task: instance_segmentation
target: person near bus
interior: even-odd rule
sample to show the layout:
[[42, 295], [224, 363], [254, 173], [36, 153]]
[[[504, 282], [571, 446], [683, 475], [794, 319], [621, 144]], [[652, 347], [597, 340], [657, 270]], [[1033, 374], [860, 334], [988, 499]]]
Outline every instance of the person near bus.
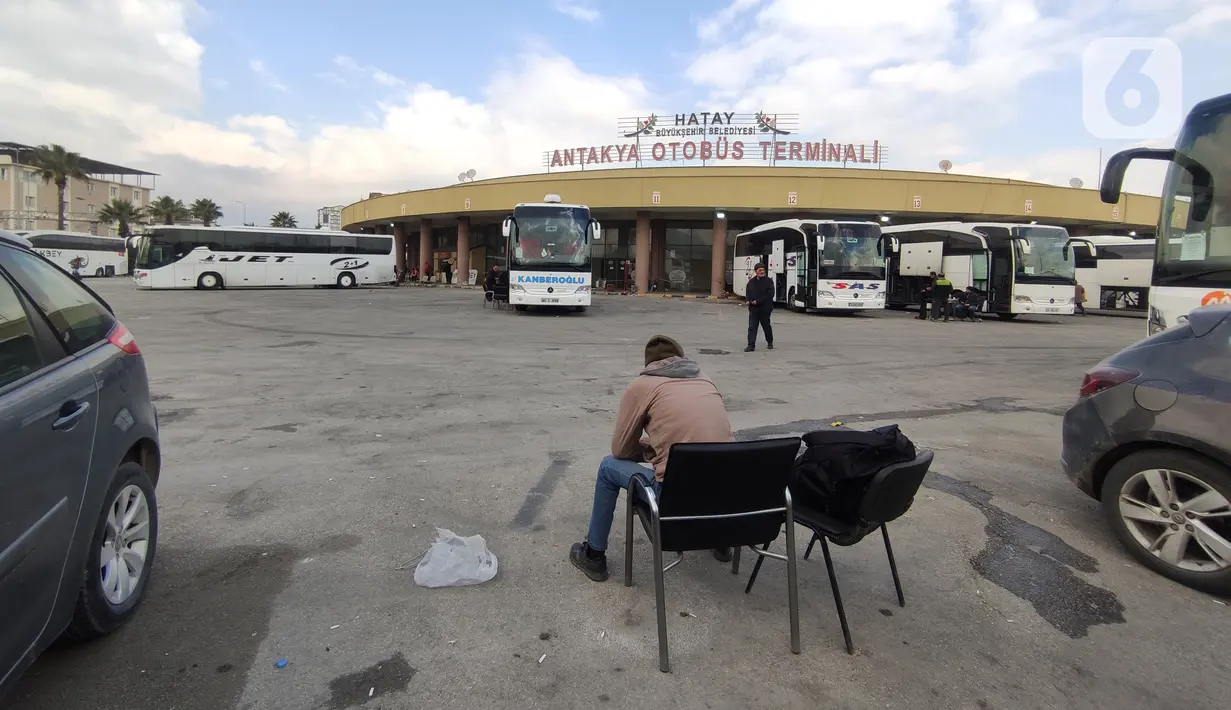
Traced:
[[[685, 356], [682, 346], [669, 336], [655, 335], [645, 344], [644, 369], [628, 386], [621, 398], [611, 445], [611, 452], [599, 464], [588, 531], [585, 539], [572, 545], [569, 560], [591, 580], [604, 582], [608, 577], [606, 551], [620, 490], [628, 491], [634, 476], [658, 494], [666, 469], [668, 455], [673, 444], [696, 442], [728, 442], [734, 439], [727, 412], [721, 395], [712, 381], [702, 375], [698, 364]], [[728, 563], [733, 555], [730, 547], [714, 550], [715, 558]]]
[[747, 282], [746, 299], [749, 311], [747, 341], [745, 352], [754, 352], [758, 328], [763, 330], [768, 349], [773, 349], [774, 338], [771, 320], [774, 305], [775, 287], [773, 281], [766, 276], [766, 266], [760, 262], [754, 268], [755, 276]]
[[942, 271], [942, 273], [938, 273], [931, 293], [932, 301], [932, 311], [931, 320], [936, 321], [942, 317], [941, 311], [943, 310], [943, 320], [947, 323], [950, 317], [949, 298], [953, 291], [953, 286]]
[[918, 294], [919, 302], [919, 311], [918, 320], [927, 320], [928, 316], [931, 294], [931, 292], [934, 286], [937, 274], [934, 271], [929, 273], [928, 279], [922, 286]]
[[1084, 305], [1086, 301], [1086, 292], [1084, 286], [1078, 282], [1075, 287], [1075, 297], [1074, 301], [1076, 311], [1084, 316], [1087, 315]]
[[500, 281], [500, 268], [499, 264], [493, 264], [486, 276], [484, 286], [486, 300], [494, 300]]

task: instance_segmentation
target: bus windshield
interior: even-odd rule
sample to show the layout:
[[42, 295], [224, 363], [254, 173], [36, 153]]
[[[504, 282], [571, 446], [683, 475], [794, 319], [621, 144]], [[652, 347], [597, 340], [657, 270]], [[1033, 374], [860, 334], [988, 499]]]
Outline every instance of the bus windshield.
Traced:
[[1206, 112], [1193, 114], [1183, 128], [1175, 149], [1205, 167], [1213, 177], [1213, 200], [1208, 214], [1200, 222], [1190, 217], [1190, 208], [1193, 197], [1192, 174], [1174, 161], [1168, 171], [1163, 194], [1162, 218], [1156, 245], [1155, 282], [1160, 285], [1204, 287], [1220, 287], [1231, 285], [1231, 102], [1223, 102]]
[[161, 267], [175, 262], [182, 254], [177, 256], [174, 245], [157, 239], [151, 235], [132, 236], [132, 248], [134, 255], [133, 264], [134, 268], [147, 270]]
[[1061, 227], [1031, 227], [1014, 227], [1013, 237], [1025, 239], [1030, 247], [1028, 254], [1015, 244], [1016, 275], [1015, 280], [1020, 283], [1038, 283], [1076, 285], [1076, 266], [1067, 231]]
[[521, 266], [555, 267], [570, 270], [589, 270], [589, 247], [587, 236], [589, 221], [589, 210], [585, 208], [557, 206], [518, 206], [514, 212], [517, 228], [512, 239], [512, 260], [514, 267]]
[[881, 231], [877, 225], [839, 224], [824, 224], [819, 235], [820, 247], [818, 279], [856, 279], [885, 280], [885, 258], [880, 252]]

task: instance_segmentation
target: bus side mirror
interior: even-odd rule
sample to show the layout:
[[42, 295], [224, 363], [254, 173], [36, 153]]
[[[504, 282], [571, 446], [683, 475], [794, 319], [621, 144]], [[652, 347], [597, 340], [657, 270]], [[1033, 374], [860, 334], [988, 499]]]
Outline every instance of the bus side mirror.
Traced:
[[1139, 148], [1122, 151], [1115, 154], [1108, 160], [1100, 186], [1100, 199], [1107, 204], [1118, 204], [1125, 174], [1130, 163], [1136, 159], [1165, 161], [1174, 163], [1187, 170], [1192, 177], [1193, 197], [1189, 215], [1192, 222], [1204, 222], [1207, 217], [1213, 201], [1213, 180], [1211, 174], [1201, 163], [1173, 149], [1157, 149]]
[[601, 241], [601, 226], [599, 222], [592, 218], [589, 223], [588, 227], [592, 241]]
[[507, 217], [503, 222], [502, 227], [502, 233], [503, 237], [507, 238], [512, 236], [513, 230], [513, 220], [511, 217]]

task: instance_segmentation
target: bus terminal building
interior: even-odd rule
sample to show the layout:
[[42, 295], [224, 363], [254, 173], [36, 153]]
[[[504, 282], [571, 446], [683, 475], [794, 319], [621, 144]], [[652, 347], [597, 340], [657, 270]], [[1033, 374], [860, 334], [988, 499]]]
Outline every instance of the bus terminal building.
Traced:
[[479, 284], [490, 265], [507, 263], [501, 224], [518, 203], [541, 202], [547, 194], [559, 195], [564, 203], [587, 205], [602, 227], [602, 238], [590, 246], [594, 288], [718, 295], [730, 293], [735, 234], [780, 219], [831, 219], [864, 220], [889, 225], [942, 221], [1029, 222], [1066, 227], [1071, 236], [1114, 234], [1153, 236], [1160, 209], [1160, 198], [1126, 193], [1115, 206], [1102, 202], [1097, 190], [987, 177], [869, 168], [722, 165], [718, 166], [645, 167], [575, 170], [470, 181], [444, 187], [373, 196], [342, 209], [342, 226], [346, 231], [395, 235], [397, 265], [437, 274], [448, 271], [458, 274], [452, 281], [463, 284], [473, 270]]

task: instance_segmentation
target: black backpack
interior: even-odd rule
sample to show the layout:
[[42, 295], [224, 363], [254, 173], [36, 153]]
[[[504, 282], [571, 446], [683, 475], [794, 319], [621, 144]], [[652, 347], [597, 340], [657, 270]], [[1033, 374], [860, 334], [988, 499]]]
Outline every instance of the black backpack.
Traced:
[[793, 504], [812, 509], [851, 524], [861, 524], [858, 508], [864, 492], [877, 472], [890, 465], [912, 461], [916, 456], [915, 445], [893, 424], [865, 431], [836, 428], [816, 431], [802, 436], [807, 447], [796, 459], [791, 486]]

